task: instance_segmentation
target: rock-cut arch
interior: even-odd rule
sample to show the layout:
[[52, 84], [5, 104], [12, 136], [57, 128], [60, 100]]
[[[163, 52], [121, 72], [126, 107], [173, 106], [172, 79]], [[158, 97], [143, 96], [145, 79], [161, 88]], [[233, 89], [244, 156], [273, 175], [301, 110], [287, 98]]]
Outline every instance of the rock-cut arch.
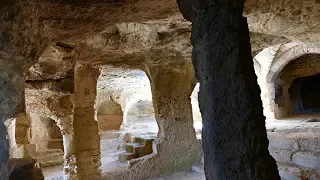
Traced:
[[[265, 115], [268, 117], [276, 118], [277, 119], [282, 117], [286, 115], [280, 109], [275, 101], [276, 97], [276, 88], [277, 88], [275, 84], [278, 77], [280, 73], [290, 62], [295, 60], [303, 56], [311, 54], [319, 54], [320, 52], [320, 48], [310, 46], [303, 44], [298, 44], [296, 45], [282, 51], [281, 52], [281, 48], [276, 52], [274, 57], [270, 65], [268, 69], [267, 67], [267, 72], [263, 78], [262, 77], [262, 82], [259, 83], [262, 89], [262, 96], [264, 107]], [[270, 111], [272, 115], [269, 115], [269, 110]]]
[[96, 108], [97, 114], [97, 118], [99, 123], [99, 127], [100, 131], [113, 130], [119, 130], [121, 125], [123, 121], [123, 112], [120, 104], [116, 103], [114, 100], [110, 99], [111, 100], [106, 100], [102, 101], [97, 104], [97, 110]]
[[298, 58], [304, 55], [311, 54], [319, 54], [320, 52], [320, 48], [314, 47], [309, 46], [301, 44], [299, 44], [287, 50], [280, 53], [276, 56], [275, 56], [273, 61], [272, 62], [271, 66], [267, 75], [267, 83], [269, 83], [274, 82], [274, 81], [283, 69], [289, 62]]

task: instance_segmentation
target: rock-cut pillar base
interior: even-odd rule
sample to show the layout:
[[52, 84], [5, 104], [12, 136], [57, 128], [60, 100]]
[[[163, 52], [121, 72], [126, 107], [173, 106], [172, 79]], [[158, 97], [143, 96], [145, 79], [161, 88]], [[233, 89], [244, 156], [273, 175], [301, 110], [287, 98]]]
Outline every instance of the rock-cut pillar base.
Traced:
[[194, 76], [194, 71], [191, 63], [189, 64], [181, 65], [176, 67], [158, 66], [149, 67], [149, 72], [148, 74], [150, 78], [153, 99], [153, 103], [155, 111], [155, 115], [159, 128], [158, 137], [161, 143], [159, 145], [158, 150], [162, 160], [162, 174], [168, 174], [189, 169], [196, 163], [200, 162], [202, 152], [200, 142], [197, 140], [193, 124], [191, 100], [190, 96], [196, 84], [196, 80]]

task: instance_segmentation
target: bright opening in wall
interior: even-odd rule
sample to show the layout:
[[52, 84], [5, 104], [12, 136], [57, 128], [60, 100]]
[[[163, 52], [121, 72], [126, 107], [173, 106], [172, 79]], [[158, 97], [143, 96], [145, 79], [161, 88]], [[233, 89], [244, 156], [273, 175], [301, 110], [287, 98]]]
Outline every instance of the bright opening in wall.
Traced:
[[198, 139], [201, 139], [202, 123], [202, 118], [199, 106], [198, 98], [198, 94], [200, 85], [201, 84], [197, 83], [194, 89], [194, 90], [191, 95], [192, 113], [193, 114], [194, 128], [196, 132], [196, 135]]
[[152, 141], [157, 138], [158, 128], [154, 113], [150, 83], [150, 82], [147, 76], [143, 71], [124, 67], [102, 66], [101, 69], [101, 75], [98, 80], [97, 91], [96, 104], [95, 106], [97, 119], [99, 124], [99, 128], [101, 139], [101, 156], [102, 170], [107, 169], [115, 164], [125, 163], [130, 160], [139, 158], [152, 153]]

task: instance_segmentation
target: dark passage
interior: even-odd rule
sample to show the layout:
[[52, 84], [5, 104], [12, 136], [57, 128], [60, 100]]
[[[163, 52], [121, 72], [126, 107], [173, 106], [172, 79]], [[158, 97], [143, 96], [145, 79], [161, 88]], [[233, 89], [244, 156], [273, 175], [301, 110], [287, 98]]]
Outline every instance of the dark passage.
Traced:
[[291, 99], [293, 104], [293, 112], [294, 114], [298, 114], [313, 113], [320, 114], [320, 73], [317, 74], [312, 76], [302, 77], [295, 79], [292, 84], [289, 90]]

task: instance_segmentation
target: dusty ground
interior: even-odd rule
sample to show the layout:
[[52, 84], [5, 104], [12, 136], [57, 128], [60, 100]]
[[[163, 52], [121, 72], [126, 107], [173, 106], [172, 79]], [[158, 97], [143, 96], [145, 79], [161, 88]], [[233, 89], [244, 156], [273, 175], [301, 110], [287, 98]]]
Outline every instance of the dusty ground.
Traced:
[[[290, 134], [297, 135], [298, 138], [301, 133], [312, 133], [315, 137], [320, 131], [320, 116], [312, 115], [299, 115], [301, 116], [289, 117], [281, 120], [275, 121], [269, 120], [266, 125], [268, 132], [276, 133], [280, 135], [283, 134]], [[151, 134], [157, 134], [158, 128], [155, 119], [151, 116], [145, 116], [135, 117], [133, 116], [128, 118], [128, 125], [124, 126], [121, 131], [133, 134], [139, 134], [147, 132]], [[111, 146], [106, 144], [107, 139], [102, 136], [101, 141], [102, 154], [101, 158], [102, 162], [102, 174], [123, 169], [126, 168], [127, 164], [118, 162], [118, 156], [117, 151], [111, 153], [103, 152], [104, 146]], [[149, 180], [205, 180], [202, 166], [194, 166], [192, 171], [188, 172], [182, 172], [167, 176], [151, 179]], [[63, 165], [59, 166], [51, 167], [43, 169], [44, 176], [46, 177], [46, 180], [58, 180], [63, 179], [63, 172], [62, 174]], [[287, 180], [291, 180], [290, 178]]]

